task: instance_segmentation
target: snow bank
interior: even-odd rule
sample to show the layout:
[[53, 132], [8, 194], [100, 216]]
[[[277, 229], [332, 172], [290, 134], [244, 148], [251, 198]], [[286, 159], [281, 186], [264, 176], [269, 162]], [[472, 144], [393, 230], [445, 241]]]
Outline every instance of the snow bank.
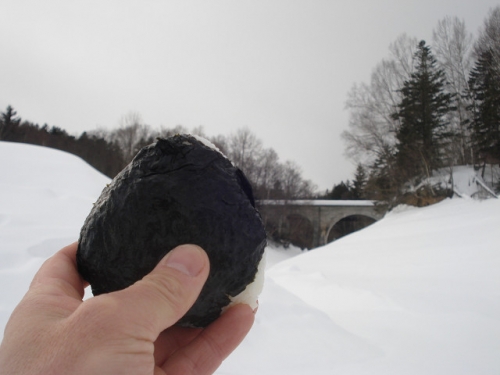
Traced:
[[0, 142], [0, 238], [0, 337], [3, 337], [3, 327], [15, 306], [23, 296], [33, 276], [45, 259], [64, 246], [78, 239], [79, 231], [95, 200], [109, 179], [92, 168], [79, 158], [64, 152], [48, 148], [17, 143]]
[[346, 370], [334, 373], [360, 374], [491, 374], [500, 372], [500, 260], [498, 228], [500, 224], [500, 201], [495, 199], [484, 201], [449, 199], [439, 204], [424, 208], [402, 207], [371, 226], [331, 244], [278, 264], [268, 272], [268, 276], [285, 289], [325, 313], [338, 325], [354, 336], [366, 340], [382, 354], [376, 359], [360, 363], [341, 361]]

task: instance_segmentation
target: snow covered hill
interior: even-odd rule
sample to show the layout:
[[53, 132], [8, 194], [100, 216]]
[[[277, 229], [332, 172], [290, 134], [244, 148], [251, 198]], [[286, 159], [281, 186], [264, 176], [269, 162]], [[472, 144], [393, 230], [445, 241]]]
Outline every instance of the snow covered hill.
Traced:
[[[298, 250], [267, 249], [270, 263], [255, 325], [246, 340], [218, 370], [218, 375], [259, 374], [285, 375], [361, 374], [500, 374], [500, 300], [500, 200], [448, 199], [436, 205], [424, 208], [399, 207], [375, 224], [326, 246], [304, 253]], [[9, 315], [26, 290], [33, 275], [44, 260], [61, 247], [77, 239], [82, 222], [108, 179], [74, 156], [55, 150], [27, 145], [0, 142], [0, 328], [2, 332]]]
[[500, 374], [500, 236], [498, 229], [500, 222], [500, 200], [479, 201], [456, 199], [421, 209], [402, 207], [374, 225], [325, 247], [280, 263], [271, 269], [268, 276], [285, 289], [292, 292], [304, 301], [324, 312], [338, 325], [355, 336], [368, 342], [379, 350], [379, 355], [371, 361], [347, 364], [346, 372], [338, 371], [334, 373], [363, 374]]
[[93, 203], [109, 179], [92, 168], [79, 158], [67, 153], [48, 148], [17, 143], [0, 142], [0, 328], [0, 337], [3, 337], [3, 327], [12, 310], [27, 289], [33, 275], [46, 258], [63, 246], [78, 239], [79, 230]]

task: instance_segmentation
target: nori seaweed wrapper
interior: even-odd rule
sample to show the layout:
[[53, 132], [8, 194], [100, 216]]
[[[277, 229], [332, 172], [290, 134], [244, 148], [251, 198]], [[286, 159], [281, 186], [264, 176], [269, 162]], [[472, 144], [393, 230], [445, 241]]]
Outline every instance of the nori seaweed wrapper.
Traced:
[[179, 245], [188, 243], [198, 245], [206, 251], [210, 260], [210, 275], [198, 299], [190, 310], [177, 324], [185, 326], [205, 327], [220, 315], [222, 308], [230, 303], [230, 296], [238, 295], [254, 280], [266, 243], [266, 234], [259, 214], [255, 207], [251, 186], [241, 171], [219, 152], [190, 135], [178, 135], [167, 139], [160, 139], [140, 151], [131, 163], [106, 186], [87, 218], [81, 230], [77, 255], [78, 269], [83, 278], [90, 283], [94, 295], [120, 290], [132, 284], [150, 272], [169, 251]]

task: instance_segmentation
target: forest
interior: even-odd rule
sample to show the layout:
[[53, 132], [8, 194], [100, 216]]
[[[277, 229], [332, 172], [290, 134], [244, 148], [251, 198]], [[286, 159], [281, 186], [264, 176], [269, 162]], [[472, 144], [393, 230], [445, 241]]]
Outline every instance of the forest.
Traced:
[[[433, 32], [432, 45], [403, 34], [390, 45], [388, 58], [384, 59], [373, 69], [370, 82], [353, 85], [348, 95], [346, 106], [350, 114], [349, 129], [342, 134], [348, 156], [358, 164], [355, 181], [364, 198], [385, 202], [389, 208], [404, 202], [411, 188], [432, 175], [433, 171], [458, 165], [471, 165], [484, 172], [486, 164], [500, 164], [500, 6], [490, 10], [476, 38], [467, 30], [465, 22], [457, 18], [447, 17], [439, 21]], [[428, 202], [454, 193], [448, 191], [440, 191], [425, 185], [415, 193], [427, 197]], [[349, 189], [354, 189], [356, 185], [350, 184]], [[495, 189], [500, 190], [500, 180]]]
[[238, 167], [244, 172], [252, 185], [257, 199], [279, 199], [312, 198], [316, 190], [312, 182], [304, 179], [299, 166], [293, 161], [281, 162], [277, 153], [271, 148], [265, 148], [261, 140], [247, 128], [243, 128], [228, 136], [220, 135], [208, 138], [201, 127], [189, 130], [181, 126], [170, 128], [162, 128], [158, 130], [144, 123], [139, 113], [131, 112], [123, 116], [118, 127], [112, 130], [102, 129], [84, 132], [78, 136], [70, 135], [62, 128], [45, 124], [42, 126], [22, 119], [11, 105], [0, 114], [0, 140], [26, 143], [54, 148], [77, 155], [111, 179], [127, 165], [141, 148], [154, 142], [157, 137], [168, 137], [176, 134], [189, 133], [201, 136], [209, 140]]

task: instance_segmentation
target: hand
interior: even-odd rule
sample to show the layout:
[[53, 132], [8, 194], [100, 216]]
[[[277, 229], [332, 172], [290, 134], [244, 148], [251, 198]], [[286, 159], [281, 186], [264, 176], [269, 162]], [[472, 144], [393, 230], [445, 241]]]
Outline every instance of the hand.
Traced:
[[250, 329], [254, 320], [254, 313], [248, 305], [237, 305], [231, 308], [217, 320], [204, 329], [185, 328], [173, 326], [187, 311], [195, 301], [209, 274], [209, 261], [205, 252], [195, 245], [183, 245], [169, 252], [151, 273], [133, 285], [123, 290], [95, 297], [82, 301], [85, 283], [78, 274], [75, 259], [77, 243], [73, 243], [58, 252], [44, 263], [34, 278], [26, 295], [14, 311], [6, 327], [3, 341], [0, 347], [0, 374], [32, 375], [37, 374], [112, 374], [151, 375], [170, 374], [212, 374], [226, 357], [238, 346]]

